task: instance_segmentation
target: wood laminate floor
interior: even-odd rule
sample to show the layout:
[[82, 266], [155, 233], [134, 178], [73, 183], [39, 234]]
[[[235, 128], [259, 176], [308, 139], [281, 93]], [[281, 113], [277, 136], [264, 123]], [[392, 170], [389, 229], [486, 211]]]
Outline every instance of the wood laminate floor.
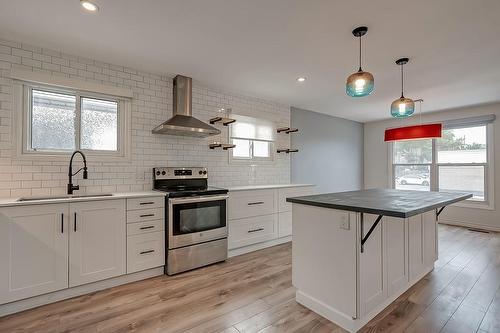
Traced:
[[[162, 276], [101, 291], [0, 318], [0, 332], [35, 332], [39, 333], [74, 332], [223, 332], [227, 333], [258, 332], [346, 332], [339, 327], [296, 303], [294, 299], [294, 289], [291, 283], [291, 243], [232, 258], [226, 262], [172, 277]], [[393, 303], [363, 328], [361, 332], [491, 332], [500, 332], [500, 234], [475, 233], [463, 228], [440, 225], [439, 230], [439, 258], [433, 271]]]

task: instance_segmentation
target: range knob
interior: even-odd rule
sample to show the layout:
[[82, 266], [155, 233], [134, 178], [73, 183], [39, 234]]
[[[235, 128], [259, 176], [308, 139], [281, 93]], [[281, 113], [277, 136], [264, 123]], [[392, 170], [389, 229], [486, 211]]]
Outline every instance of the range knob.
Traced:
[[160, 175], [160, 171], [156, 171], [156, 175], [159, 176]]
[[206, 169], [205, 171], [204, 169], [203, 174], [206, 175], [207, 173]]
[[204, 174], [203, 173], [200, 169], [199, 174], [200, 175]]
[[161, 172], [162, 175], [166, 175], [166, 172], [164, 171]]

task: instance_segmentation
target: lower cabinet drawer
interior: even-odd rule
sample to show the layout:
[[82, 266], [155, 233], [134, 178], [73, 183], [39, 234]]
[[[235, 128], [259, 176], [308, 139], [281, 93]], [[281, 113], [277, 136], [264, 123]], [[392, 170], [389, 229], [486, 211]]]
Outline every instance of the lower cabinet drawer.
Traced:
[[155, 208], [151, 209], [147, 209], [139, 210], [127, 211], [127, 223], [131, 223], [138, 222], [155, 220], [164, 218], [164, 208]]
[[165, 220], [161, 219], [163, 220], [157, 220], [141, 222], [132, 223], [128, 223], [127, 226], [127, 236], [142, 234], [165, 230], [164, 229], [164, 226]]
[[228, 248], [232, 249], [254, 244], [265, 241], [271, 240], [277, 238], [278, 234], [278, 214], [270, 214], [272, 215], [267, 215], [236, 220], [230, 220], [229, 223]]
[[131, 273], [165, 265], [165, 232], [161, 231], [155, 232], [130, 236], [127, 237], [127, 273]]
[[292, 213], [291, 211], [289, 212], [285, 212], [279, 213], [279, 218], [278, 235], [280, 238], [292, 235]]

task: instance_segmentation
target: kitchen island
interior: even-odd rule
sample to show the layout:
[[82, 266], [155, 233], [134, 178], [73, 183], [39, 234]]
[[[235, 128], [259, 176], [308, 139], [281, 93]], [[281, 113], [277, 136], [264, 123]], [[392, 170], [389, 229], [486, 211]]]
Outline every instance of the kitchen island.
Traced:
[[437, 234], [437, 219], [445, 206], [473, 197], [471, 194], [457, 193], [407, 191], [388, 189], [371, 189], [367, 190], [335, 193], [288, 198], [287, 201], [292, 203], [293, 229], [292, 268], [293, 285], [297, 288], [296, 301], [351, 332], [356, 332], [404, 292], [432, 270], [438, 253]]

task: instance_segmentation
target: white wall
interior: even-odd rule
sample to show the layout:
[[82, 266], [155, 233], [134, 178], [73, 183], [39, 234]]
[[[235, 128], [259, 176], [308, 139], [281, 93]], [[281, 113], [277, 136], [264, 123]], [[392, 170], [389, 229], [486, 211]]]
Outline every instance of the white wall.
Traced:
[[[13, 119], [13, 80], [9, 78], [11, 69], [19, 69], [49, 73], [53, 75], [76, 78], [133, 90], [131, 126], [131, 160], [127, 162], [107, 162], [89, 158], [89, 180], [81, 180], [81, 175], [76, 177], [76, 183], [81, 186], [80, 192], [99, 192], [149, 190], [152, 186], [152, 166], [208, 166], [210, 183], [217, 186], [276, 183], [288, 183], [290, 179], [290, 157], [283, 154], [276, 155], [274, 163], [256, 166], [229, 164], [228, 151], [210, 150], [208, 144], [210, 140], [227, 141], [228, 129], [219, 125], [223, 135], [204, 139], [159, 135], [151, 135], [151, 129], [172, 116], [172, 76], [147, 73], [133, 69], [66, 54], [57, 51], [0, 39], [0, 197], [64, 194], [67, 181], [67, 161], [18, 159], [14, 150], [13, 126], [18, 126]], [[225, 92], [200, 85], [195, 80], [193, 90], [193, 115], [205, 121], [213, 117], [219, 107], [231, 107], [234, 113], [269, 119], [280, 125], [288, 125], [290, 118], [289, 106], [256, 98]], [[289, 146], [289, 136], [278, 136], [277, 146]]]
[[293, 183], [311, 183], [316, 185], [316, 193], [337, 192], [362, 189], [363, 183], [363, 124], [340, 118], [291, 107], [291, 121], [292, 127], [300, 128], [297, 134], [290, 134], [292, 147], [300, 149], [298, 153], [292, 154], [291, 175]]
[[[500, 104], [492, 104], [481, 106], [471, 107], [442, 111], [423, 115], [422, 120], [424, 123], [435, 122], [451, 119], [457, 119], [490, 114], [495, 114], [497, 118], [493, 126], [494, 132], [494, 179], [489, 180], [494, 186], [494, 210], [465, 208], [452, 206], [445, 209], [440, 217], [440, 221], [447, 223], [477, 227], [500, 231], [500, 142], [497, 141], [500, 134]], [[386, 128], [409, 125], [418, 123], [418, 115], [409, 119], [403, 120], [397, 120], [393, 119], [382, 121], [366, 123], [364, 127], [364, 182], [365, 188], [388, 187], [390, 182], [388, 172], [389, 154], [389, 143], [384, 143], [384, 132]]]

